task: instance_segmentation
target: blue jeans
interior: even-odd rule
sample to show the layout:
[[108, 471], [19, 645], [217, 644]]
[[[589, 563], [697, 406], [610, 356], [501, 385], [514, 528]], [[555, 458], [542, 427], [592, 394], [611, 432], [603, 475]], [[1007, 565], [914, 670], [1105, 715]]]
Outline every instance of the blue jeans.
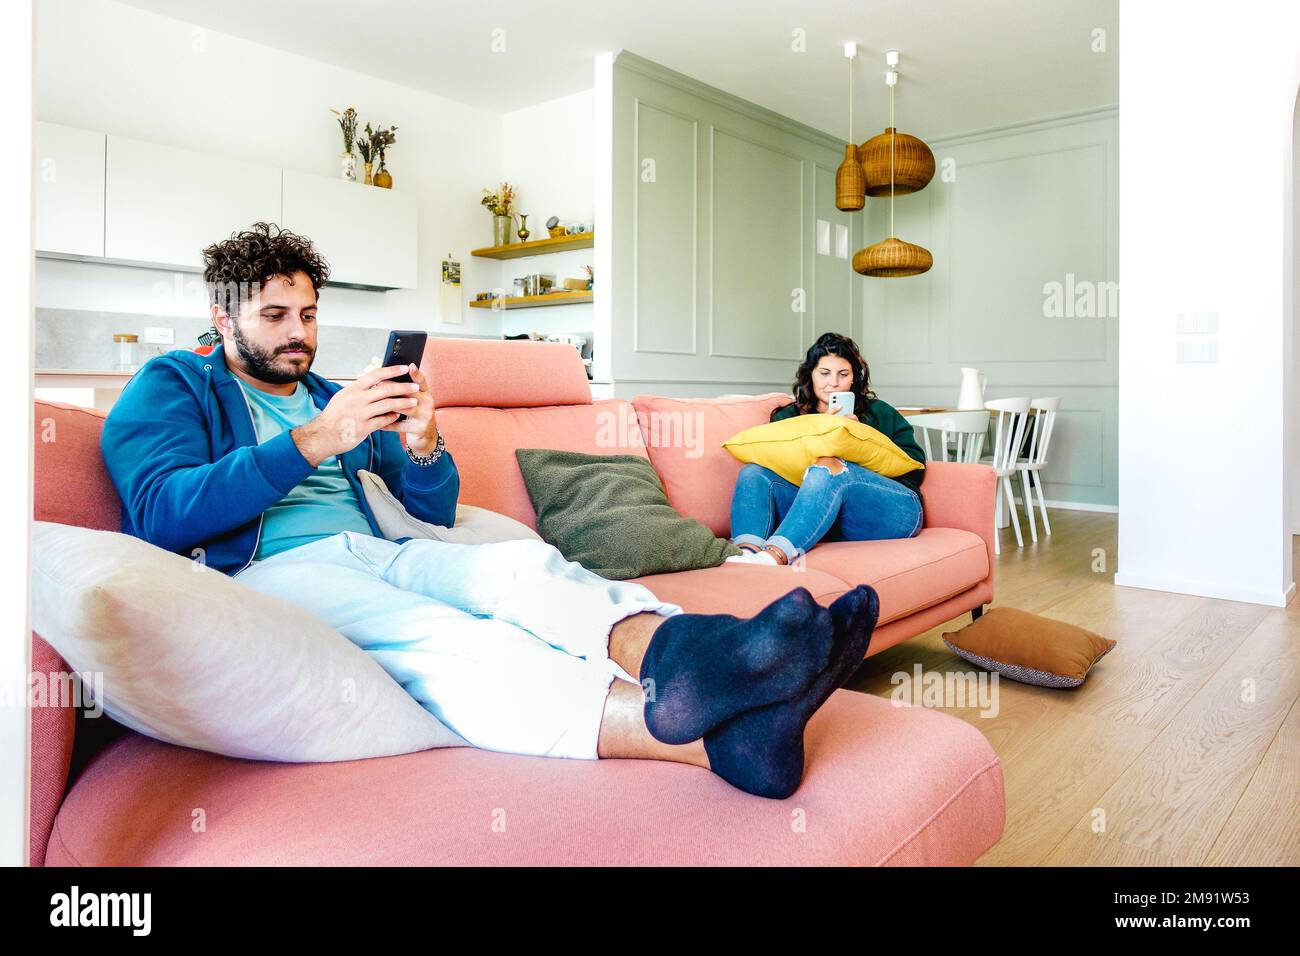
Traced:
[[791, 562], [823, 539], [856, 541], [914, 537], [921, 531], [924, 515], [919, 495], [900, 483], [852, 462], [844, 462], [844, 470], [833, 475], [827, 467], [815, 464], [806, 469], [802, 486], [794, 485], [767, 468], [754, 464], [745, 465], [738, 476], [731, 508], [732, 539], [736, 544], [771, 545], [779, 547]]

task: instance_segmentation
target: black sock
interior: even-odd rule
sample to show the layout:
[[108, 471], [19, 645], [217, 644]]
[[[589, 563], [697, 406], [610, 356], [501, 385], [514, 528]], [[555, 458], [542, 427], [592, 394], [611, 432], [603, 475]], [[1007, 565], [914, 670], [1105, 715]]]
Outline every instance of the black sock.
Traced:
[[679, 614], [666, 618], [656, 631], [644, 655], [640, 675], [646, 698], [644, 714], [649, 733], [665, 744], [683, 744], [696, 740], [738, 713], [798, 695], [828, 663], [832, 638], [831, 612], [817, 604], [806, 588], [796, 588], [748, 620], [728, 615]]
[[837, 599], [829, 608], [834, 620], [834, 642], [829, 664], [797, 698], [770, 704], [740, 715], [703, 737], [712, 770], [737, 788], [761, 796], [782, 799], [794, 793], [802, 779], [804, 764], [804, 730], [809, 719], [852, 674], [863, 661], [879, 614], [878, 596], [872, 588], [863, 584]]

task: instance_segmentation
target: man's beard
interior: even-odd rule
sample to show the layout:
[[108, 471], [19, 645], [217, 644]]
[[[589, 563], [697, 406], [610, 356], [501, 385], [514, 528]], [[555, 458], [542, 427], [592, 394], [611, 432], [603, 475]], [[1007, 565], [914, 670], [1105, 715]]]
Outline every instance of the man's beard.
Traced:
[[[302, 380], [310, 369], [314, 359], [315, 350], [300, 340], [289, 342], [270, 353], [245, 339], [237, 322], [231, 324], [238, 354], [245, 365], [246, 372], [258, 380], [272, 384], [288, 384]], [[302, 350], [307, 356], [306, 365], [300, 369], [286, 370], [276, 367], [273, 363], [278, 355], [287, 350]]]

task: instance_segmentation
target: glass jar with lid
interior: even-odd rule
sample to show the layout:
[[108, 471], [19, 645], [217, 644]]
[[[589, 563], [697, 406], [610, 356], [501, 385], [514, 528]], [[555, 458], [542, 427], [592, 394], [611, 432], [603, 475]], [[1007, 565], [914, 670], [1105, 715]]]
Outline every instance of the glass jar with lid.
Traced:
[[126, 372], [135, 372], [138, 368], [138, 335], [120, 333], [113, 336], [113, 340], [116, 346], [117, 355], [115, 367], [115, 371]]

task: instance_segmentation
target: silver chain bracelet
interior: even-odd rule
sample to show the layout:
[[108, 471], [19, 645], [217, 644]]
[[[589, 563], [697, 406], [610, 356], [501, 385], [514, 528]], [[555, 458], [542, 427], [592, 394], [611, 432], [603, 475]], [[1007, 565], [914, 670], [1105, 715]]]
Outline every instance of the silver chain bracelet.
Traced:
[[427, 455], [419, 455], [412, 452], [408, 445], [406, 452], [411, 462], [419, 466], [429, 466], [436, 462], [442, 455], [445, 450], [445, 442], [440, 432], [435, 447], [432, 452]]

